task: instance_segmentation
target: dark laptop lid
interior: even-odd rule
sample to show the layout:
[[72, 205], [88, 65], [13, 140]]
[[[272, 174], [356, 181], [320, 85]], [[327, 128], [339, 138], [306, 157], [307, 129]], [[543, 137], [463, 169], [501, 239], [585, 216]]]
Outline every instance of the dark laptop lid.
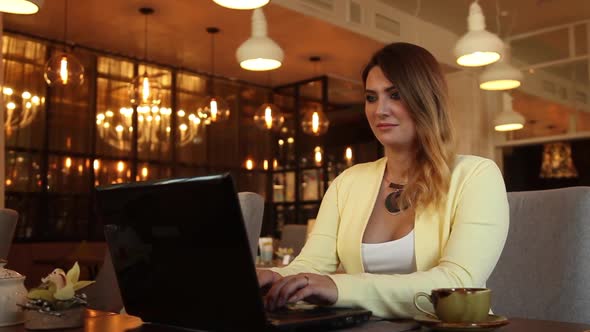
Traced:
[[265, 318], [254, 267], [238, 200], [231, 177], [227, 174], [212, 176], [117, 185], [97, 188], [97, 206], [99, 215], [105, 227], [105, 234], [109, 247], [126, 311], [130, 314], [140, 316], [144, 321], [200, 329], [220, 331], [249, 330], [262, 330], [265, 325]]

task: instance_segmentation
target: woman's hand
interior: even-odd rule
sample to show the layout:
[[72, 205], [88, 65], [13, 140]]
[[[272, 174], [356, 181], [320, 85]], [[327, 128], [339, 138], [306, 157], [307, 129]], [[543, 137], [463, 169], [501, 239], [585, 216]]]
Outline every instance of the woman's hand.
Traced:
[[258, 279], [259, 287], [262, 289], [266, 287], [270, 288], [270, 286], [281, 279], [282, 277], [281, 275], [271, 270], [265, 269], [256, 269], [257, 279]]
[[330, 277], [322, 275], [307, 273], [303, 273], [285, 277], [273, 283], [272, 287], [265, 297], [265, 307], [269, 310], [274, 310], [283, 307], [288, 303], [294, 303], [301, 300], [314, 304], [329, 305], [336, 303], [338, 296], [337, 286]]

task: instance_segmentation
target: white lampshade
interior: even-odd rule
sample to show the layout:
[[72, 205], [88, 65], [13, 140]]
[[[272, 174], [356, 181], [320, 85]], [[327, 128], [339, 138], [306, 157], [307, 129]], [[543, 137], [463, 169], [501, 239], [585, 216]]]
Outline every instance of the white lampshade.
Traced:
[[269, 3], [271, 0], [212, 0], [216, 3], [221, 6], [232, 9], [245, 10], [250, 10], [262, 7]]
[[503, 110], [495, 117], [494, 121], [494, 129], [497, 131], [510, 131], [519, 130], [524, 127], [525, 119], [520, 113], [514, 111], [512, 107], [512, 98], [508, 93], [503, 93]]
[[284, 57], [284, 53], [280, 46], [267, 36], [267, 24], [262, 9], [254, 9], [252, 17], [252, 36], [239, 47], [236, 53], [237, 59], [243, 69], [255, 71], [262, 71], [273, 70], [281, 66]]
[[484, 90], [507, 90], [519, 87], [524, 78], [524, 77], [521, 71], [512, 66], [510, 62], [510, 54], [509, 49], [507, 46], [504, 51], [504, 56], [497, 62], [487, 67], [482, 73], [479, 78], [480, 88]]
[[15, 14], [34, 14], [38, 12], [40, 8], [43, 4], [43, 0], [0, 0], [0, 12]]
[[454, 53], [457, 59], [457, 63], [462, 66], [475, 67], [487, 65], [498, 61], [501, 57], [503, 46], [503, 42], [497, 35], [485, 30], [485, 20], [481, 8], [477, 2], [473, 2], [470, 7], [468, 19], [468, 32], [462, 37], [459, 40], [455, 46]]

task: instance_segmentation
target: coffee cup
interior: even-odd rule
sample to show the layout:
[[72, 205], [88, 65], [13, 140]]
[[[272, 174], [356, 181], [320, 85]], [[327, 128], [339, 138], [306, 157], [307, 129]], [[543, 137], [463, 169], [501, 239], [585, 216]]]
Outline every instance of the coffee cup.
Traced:
[[[491, 303], [491, 290], [486, 288], [443, 288], [432, 290], [430, 295], [421, 291], [414, 296], [414, 304], [418, 310], [430, 316], [433, 316], [444, 322], [451, 323], [479, 323], [487, 320]], [[421, 297], [425, 297], [431, 302], [434, 308], [434, 313], [419, 306], [418, 299]]]

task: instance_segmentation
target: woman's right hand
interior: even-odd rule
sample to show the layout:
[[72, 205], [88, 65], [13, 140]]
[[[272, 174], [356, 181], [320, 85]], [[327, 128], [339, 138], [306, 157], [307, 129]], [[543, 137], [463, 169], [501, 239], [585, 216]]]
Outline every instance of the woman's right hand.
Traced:
[[266, 288], [269, 289], [273, 284], [283, 278], [282, 277], [279, 273], [278, 273], [268, 269], [256, 269], [257, 279], [258, 279], [259, 287], [262, 289]]

